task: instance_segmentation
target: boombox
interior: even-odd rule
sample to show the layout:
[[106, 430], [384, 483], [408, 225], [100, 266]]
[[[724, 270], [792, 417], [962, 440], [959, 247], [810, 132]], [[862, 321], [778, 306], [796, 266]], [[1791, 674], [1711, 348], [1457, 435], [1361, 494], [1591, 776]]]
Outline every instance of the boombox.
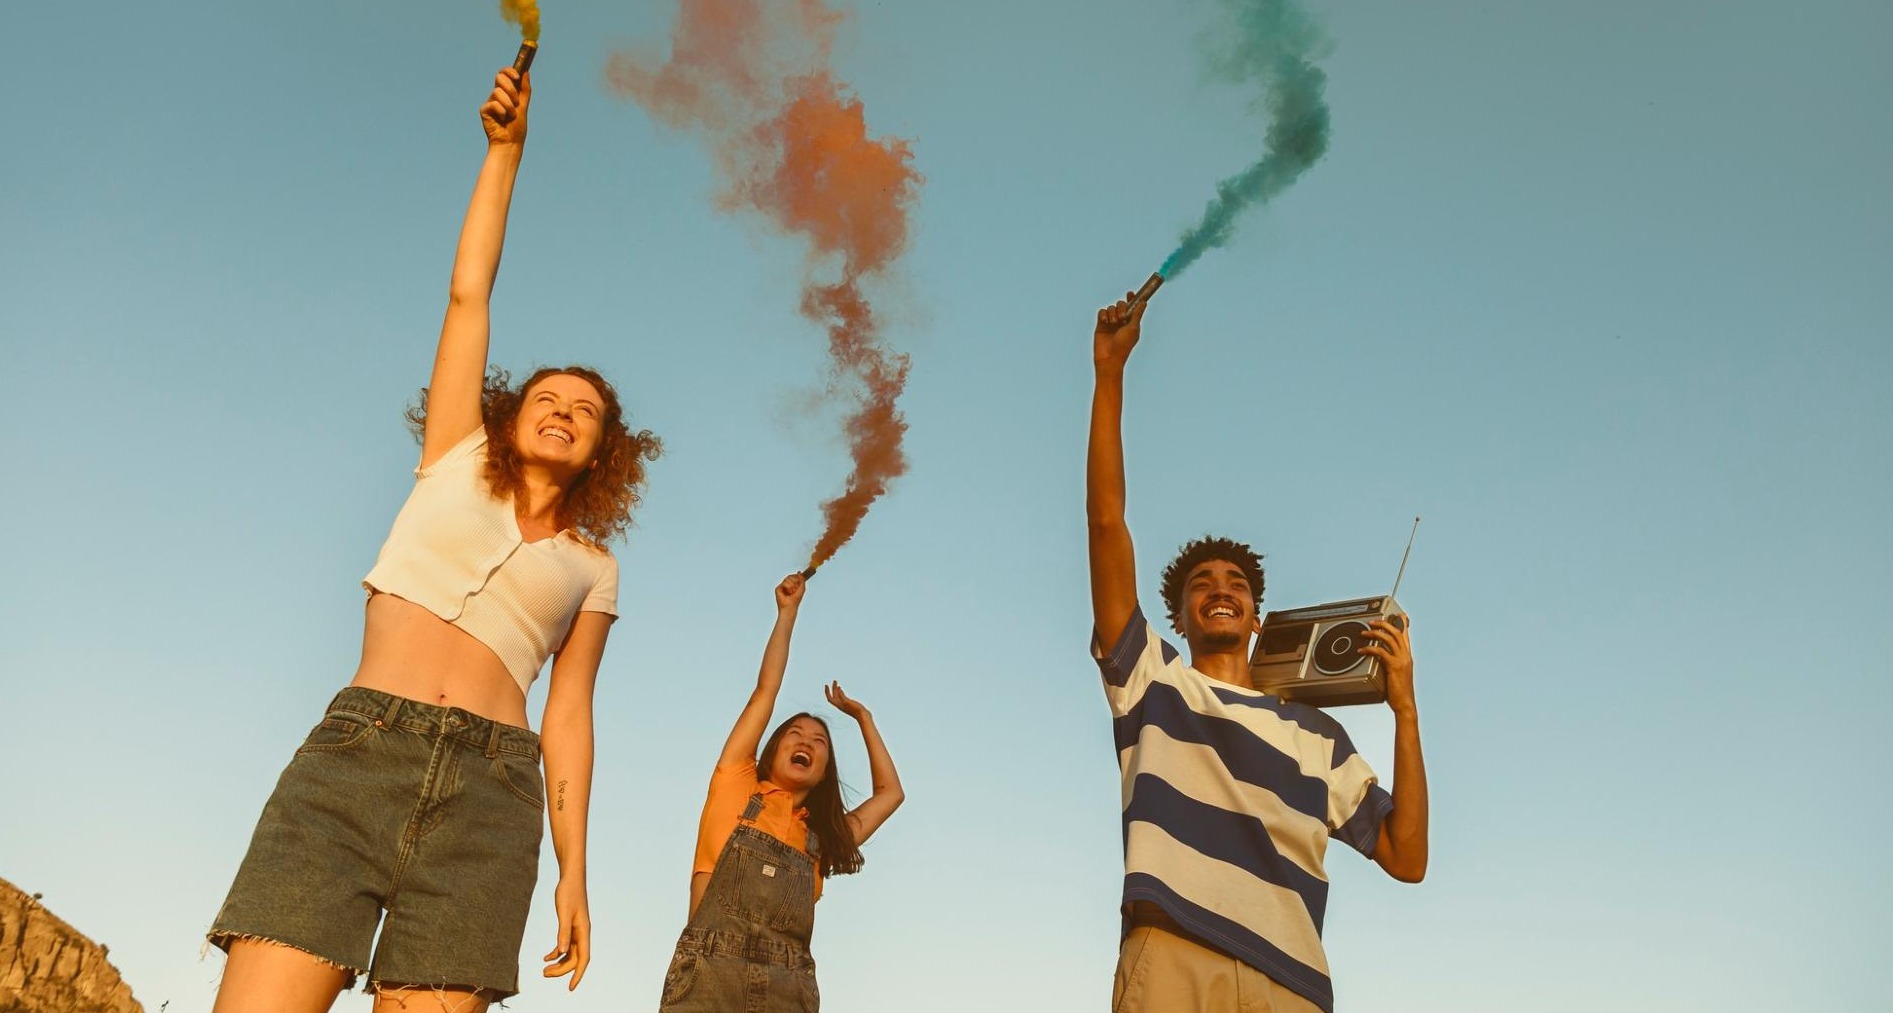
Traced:
[[1364, 636], [1370, 622], [1391, 616], [1397, 625], [1404, 625], [1404, 613], [1391, 594], [1266, 613], [1250, 661], [1252, 686], [1291, 701], [1320, 706], [1379, 703], [1386, 699], [1386, 685], [1380, 659], [1359, 653], [1359, 647], [1376, 642]]
[[1266, 613], [1250, 661], [1251, 684], [1255, 688], [1287, 700], [1322, 707], [1385, 702], [1387, 694], [1385, 678], [1379, 658], [1358, 653], [1362, 646], [1377, 642], [1365, 636], [1371, 622], [1387, 617], [1399, 628], [1406, 629], [1406, 613], [1395, 601], [1421, 518], [1416, 516], [1391, 591], [1386, 595]]

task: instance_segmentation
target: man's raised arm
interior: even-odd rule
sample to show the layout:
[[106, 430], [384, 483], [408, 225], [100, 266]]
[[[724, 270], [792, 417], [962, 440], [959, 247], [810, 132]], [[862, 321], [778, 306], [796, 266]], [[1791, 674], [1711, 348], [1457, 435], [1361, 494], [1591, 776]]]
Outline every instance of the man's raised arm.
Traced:
[[1124, 367], [1140, 336], [1141, 319], [1148, 303], [1133, 302], [1128, 293], [1126, 300], [1098, 310], [1093, 349], [1095, 382], [1087, 458], [1087, 509], [1090, 571], [1095, 625], [1100, 649], [1108, 651], [1121, 635], [1137, 605], [1137, 596], [1133, 545], [1125, 518], [1125, 485], [1121, 428]]

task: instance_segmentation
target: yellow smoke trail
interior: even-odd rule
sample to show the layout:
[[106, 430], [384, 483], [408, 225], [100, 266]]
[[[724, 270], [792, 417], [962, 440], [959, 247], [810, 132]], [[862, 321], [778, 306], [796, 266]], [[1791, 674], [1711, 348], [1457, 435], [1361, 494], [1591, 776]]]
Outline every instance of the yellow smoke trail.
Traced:
[[536, 0], [500, 0], [500, 8], [502, 15], [506, 20], [519, 26], [523, 40], [537, 42], [540, 37], [540, 14]]

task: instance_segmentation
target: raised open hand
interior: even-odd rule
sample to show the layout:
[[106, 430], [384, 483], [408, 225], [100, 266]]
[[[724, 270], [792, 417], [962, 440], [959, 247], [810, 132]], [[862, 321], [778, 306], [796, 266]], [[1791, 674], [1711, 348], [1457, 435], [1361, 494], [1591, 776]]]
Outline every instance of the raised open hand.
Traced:
[[837, 680], [824, 687], [824, 694], [828, 703], [844, 714], [859, 722], [869, 715], [869, 711], [863, 704], [847, 695], [840, 686]]

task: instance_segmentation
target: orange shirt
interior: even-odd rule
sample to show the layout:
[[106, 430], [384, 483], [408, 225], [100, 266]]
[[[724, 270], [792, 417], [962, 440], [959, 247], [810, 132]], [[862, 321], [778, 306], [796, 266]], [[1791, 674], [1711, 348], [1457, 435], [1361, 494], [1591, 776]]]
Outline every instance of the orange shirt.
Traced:
[[[807, 809], [795, 807], [791, 794], [767, 781], [759, 780], [754, 759], [747, 759], [733, 766], [718, 765], [713, 772], [706, 801], [700, 819], [693, 873], [712, 873], [728, 839], [738, 825], [751, 797], [759, 793], [763, 796], [763, 809], [752, 822], [756, 829], [807, 854]], [[815, 896], [819, 899], [824, 882], [818, 872], [814, 879]]]

